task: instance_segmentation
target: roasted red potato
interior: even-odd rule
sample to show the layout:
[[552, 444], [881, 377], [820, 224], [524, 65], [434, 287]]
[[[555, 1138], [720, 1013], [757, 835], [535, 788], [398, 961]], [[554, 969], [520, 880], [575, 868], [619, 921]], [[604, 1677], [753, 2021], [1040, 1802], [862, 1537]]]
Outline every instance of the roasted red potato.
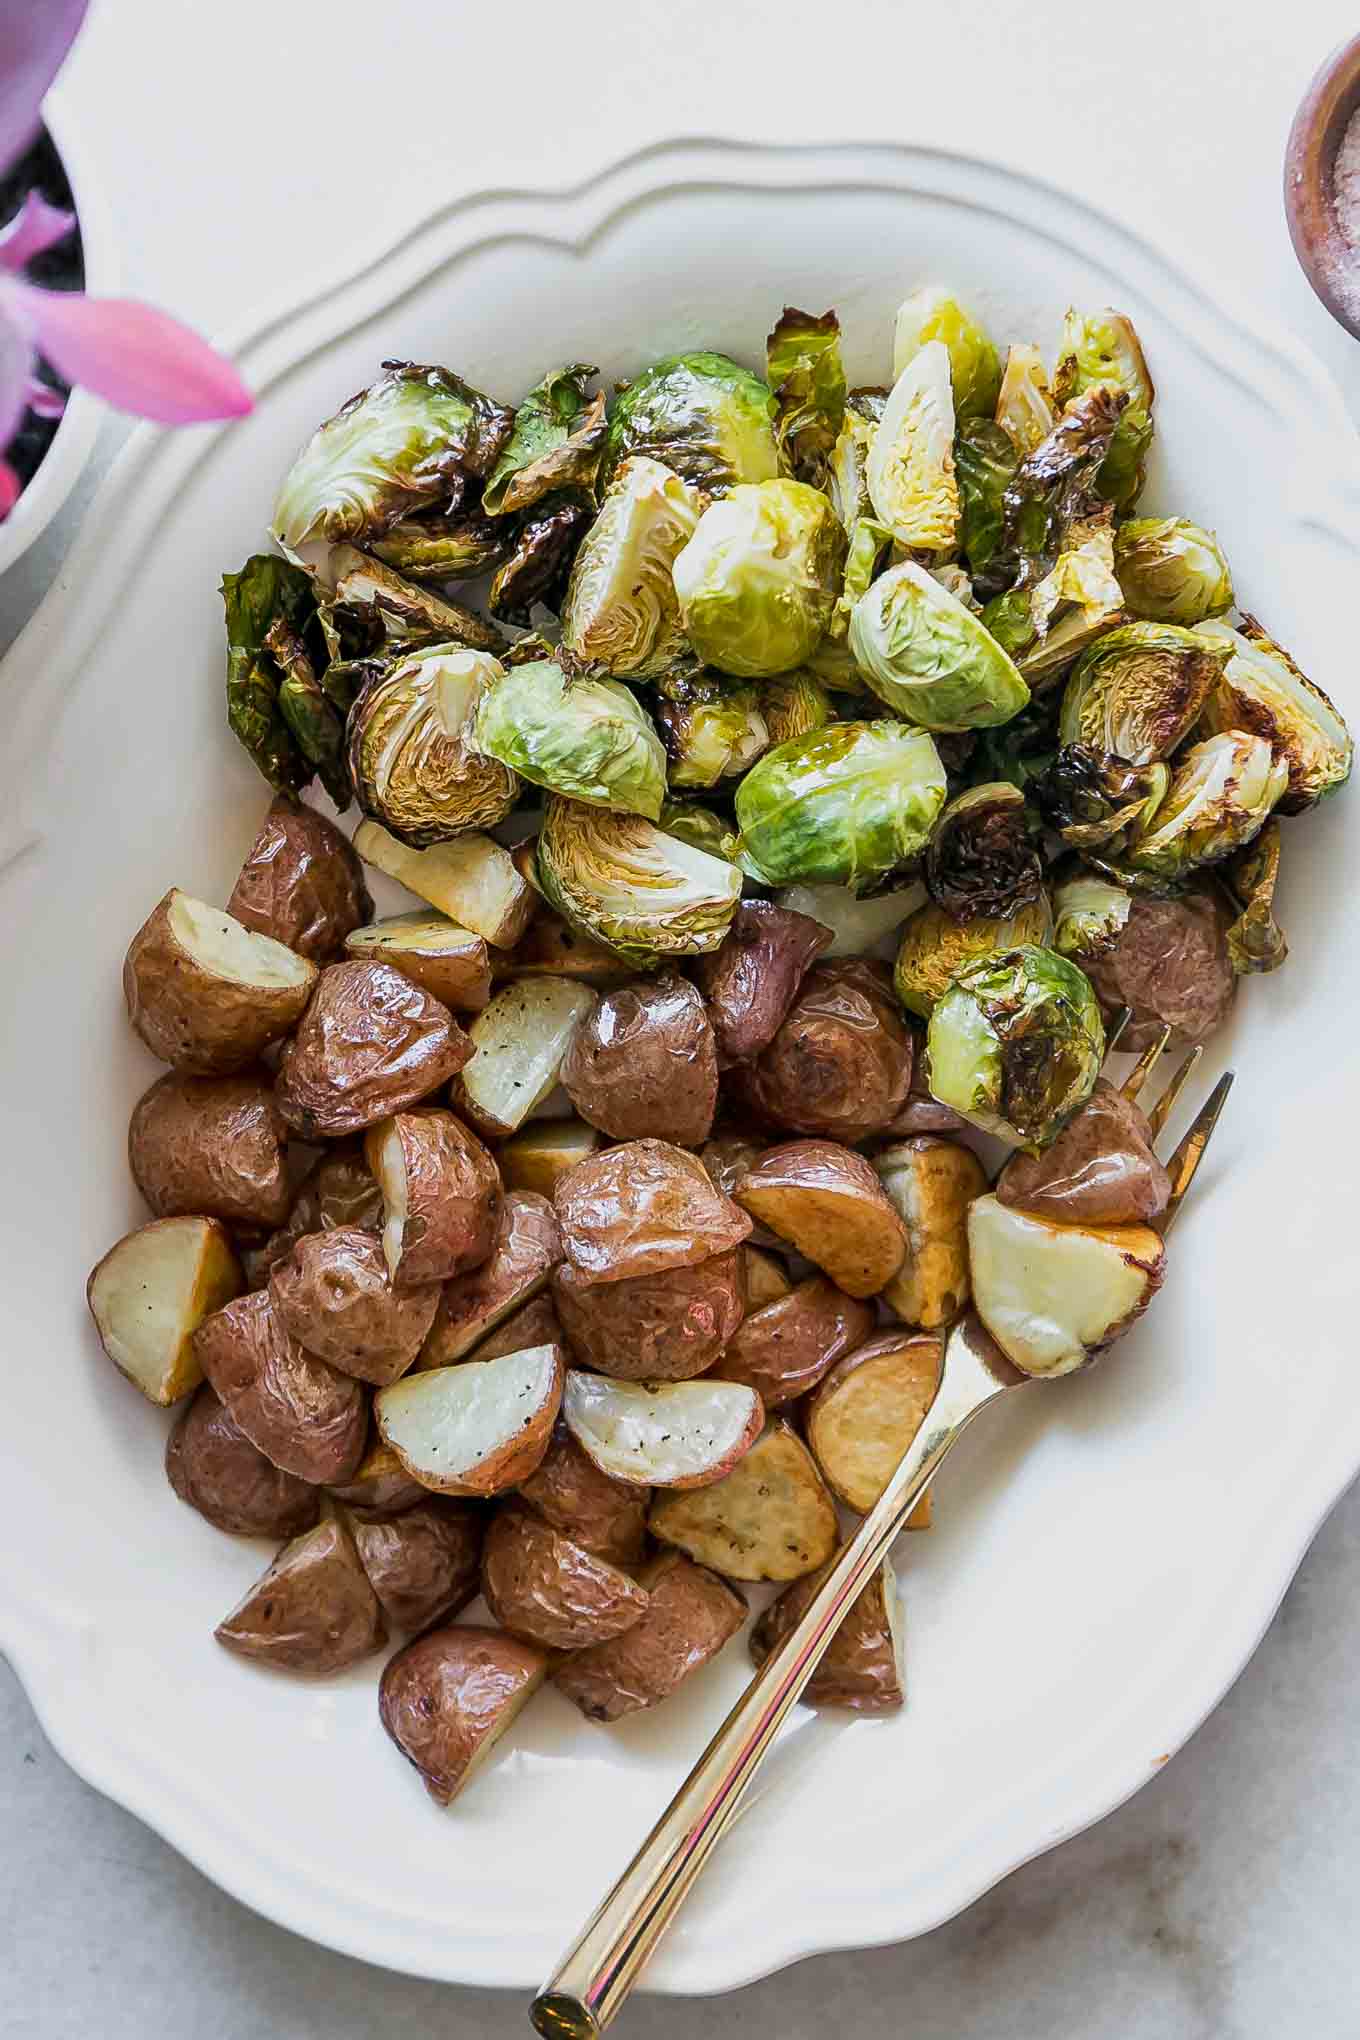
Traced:
[[357, 1470], [348, 1481], [331, 1485], [328, 1492], [353, 1513], [375, 1512], [387, 1515], [399, 1513], [428, 1499], [429, 1491], [410, 1474], [389, 1446], [379, 1436], [371, 1439]]
[[565, 1348], [565, 1338], [550, 1295], [543, 1293], [525, 1303], [476, 1344], [465, 1357], [480, 1361], [523, 1350], [533, 1346], [549, 1344]]
[[453, 1011], [481, 1011], [491, 998], [491, 975], [488, 946], [483, 938], [437, 914], [419, 910], [355, 928], [348, 934], [344, 945], [346, 953], [361, 960], [377, 960], [390, 964]]
[[618, 1479], [602, 1471], [576, 1441], [561, 1418], [554, 1428], [546, 1453], [533, 1473], [519, 1483], [519, 1494], [553, 1527], [569, 1536], [574, 1542], [620, 1566], [634, 1566], [642, 1557], [645, 1545], [645, 1523], [651, 1489]]
[[384, 1729], [421, 1777], [430, 1796], [445, 1806], [464, 1788], [545, 1677], [549, 1660], [542, 1651], [498, 1630], [469, 1624], [434, 1629], [396, 1653], [384, 1670], [379, 1691], [379, 1712]]
[[[421, 1358], [422, 1367], [445, 1366], [468, 1355], [493, 1331], [543, 1290], [561, 1257], [560, 1235], [552, 1206], [544, 1196], [516, 1191], [504, 1197], [492, 1251], [475, 1269], [446, 1282]], [[542, 1338], [527, 1338], [521, 1345], [543, 1344]]]
[[564, 1367], [560, 1348], [544, 1345], [483, 1362], [472, 1361], [414, 1374], [379, 1393], [375, 1406], [381, 1434], [413, 1476], [434, 1491], [469, 1496], [494, 1494], [518, 1484], [532, 1472], [545, 1453], [562, 1398]]
[[695, 978], [707, 1002], [718, 1051], [725, 1065], [750, 1061], [771, 1043], [786, 1017], [807, 972], [832, 942], [832, 931], [810, 917], [759, 899], [741, 901], [720, 947], [697, 960]]
[[743, 1242], [751, 1230], [750, 1218], [715, 1187], [698, 1157], [668, 1143], [641, 1139], [607, 1149], [583, 1161], [559, 1179], [553, 1196], [566, 1257], [588, 1282], [610, 1282], [693, 1265]]
[[335, 1674], [380, 1649], [387, 1639], [380, 1605], [359, 1560], [346, 1525], [330, 1518], [290, 1542], [215, 1632], [218, 1642], [234, 1653], [289, 1672], [316, 1677]]
[[129, 1166], [137, 1187], [157, 1217], [191, 1214], [218, 1218], [227, 1222], [277, 1227], [284, 1221], [292, 1203], [285, 1148], [287, 1130], [276, 1105], [270, 1079], [253, 1075], [205, 1077], [170, 1072], [150, 1087], [133, 1110], [128, 1139]]
[[479, 1592], [481, 1551], [486, 1522], [485, 1513], [475, 1505], [426, 1496], [419, 1505], [397, 1513], [357, 1515], [350, 1526], [356, 1551], [389, 1624], [398, 1631], [413, 1634], [458, 1614]]
[[1138, 1106], [1101, 1077], [1087, 1102], [1075, 1113], [1050, 1146], [1037, 1157], [1018, 1152], [1011, 1156], [996, 1183], [996, 1195], [1002, 1203], [1057, 1220], [1109, 1225], [1152, 1221], [1165, 1209], [1171, 1189], [1169, 1176], [1151, 1148], [1148, 1121]]
[[806, 975], [782, 1025], [758, 1058], [729, 1077], [729, 1086], [760, 1122], [784, 1130], [853, 1144], [890, 1126], [909, 1098], [913, 1062], [913, 1039], [884, 967], [864, 958], [816, 964]]
[[677, 975], [664, 975], [607, 991], [576, 1031], [561, 1067], [561, 1081], [579, 1116], [618, 1141], [648, 1137], [696, 1147], [711, 1130], [717, 1100], [718, 1064], [713, 1030], [702, 999], [692, 984]]
[[916, 1434], [938, 1390], [943, 1346], [937, 1335], [890, 1330], [848, 1354], [820, 1384], [806, 1411], [806, 1435], [810, 1448], [832, 1490], [849, 1507], [864, 1515], [874, 1506]]
[[903, 1261], [907, 1245], [906, 1230], [869, 1164], [860, 1156], [831, 1141], [802, 1140], [771, 1149], [736, 1187], [735, 1199], [743, 1208], [825, 1272], [840, 1288], [856, 1298], [875, 1295], [891, 1281]]
[[613, 1282], [588, 1282], [568, 1263], [558, 1267], [553, 1277], [553, 1298], [569, 1345], [582, 1365], [621, 1380], [685, 1380], [703, 1373], [715, 1363], [742, 1321], [745, 1305], [741, 1249], [733, 1248], [694, 1265]]
[[[896, 1712], [904, 1703], [903, 1631], [898, 1584], [890, 1561], [885, 1560], [850, 1607], [801, 1697], [812, 1706], [838, 1706], [869, 1713]], [[826, 1576], [832, 1561], [796, 1582], [769, 1605], [754, 1625], [750, 1637], [751, 1660], [759, 1670], [797, 1625]]]
[[87, 1301], [104, 1350], [117, 1368], [153, 1403], [166, 1407], [194, 1390], [204, 1377], [194, 1339], [200, 1326], [241, 1291], [244, 1276], [225, 1228], [215, 1219], [180, 1216], [151, 1222], [116, 1243], [94, 1268], [87, 1283]]
[[432, 1325], [441, 1292], [437, 1282], [399, 1291], [392, 1285], [378, 1238], [359, 1229], [337, 1229], [306, 1235], [271, 1273], [267, 1290], [288, 1334], [311, 1353], [346, 1374], [379, 1387], [391, 1384], [412, 1366]]
[[930, 1135], [916, 1135], [876, 1155], [872, 1166], [907, 1232], [907, 1252], [899, 1269], [883, 1291], [884, 1301], [904, 1322], [930, 1330], [946, 1325], [961, 1313], [970, 1295], [967, 1225], [968, 1206], [988, 1188], [986, 1174], [974, 1153], [956, 1142]]
[[594, 1154], [603, 1143], [599, 1130], [573, 1118], [537, 1120], [498, 1145], [497, 1158], [505, 1189], [533, 1192], [552, 1200], [558, 1180], [579, 1162]]
[[742, 1625], [748, 1608], [739, 1589], [677, 1552], [667, 1552], [643, 1567], [637, 1579], [650, 1598], [643, 1616], [617, 1637], [566, 1656], [553, 1669], [553, 1683], [589, 1719], [608, 1722], [665, 1700], [685, 1679], [711, 1661]]
[[153, 1053], [176, 1069], [205, 1074], [227, 1074], [251, 1067], [269, 1045], [289, 1033], [303, 1015], [317, 980], [316, 967], [267, 935], [253, 933], [227, 913], [172, 888], [157, 905], [129, 946], [123, 970], [124, 993], [130, 1022]]
[[746, 1581], [790, 1581], [821, 1565], [836, 1550], [838, 1522], [833, 1498], [810, 1452], [789, 1426], [777, 1418], [733, 1469], [716, 1483], [689, 1491], [658, 1493], [648, 1516], [648, 1528], [659, 1541], [683, 1549], [692, 1559], [730, 1578]]
[[1133, 1015], [1121, 1038], [1120, 1048], [1141, 1053], [1169, 1023], [1184, 1043], [1200, 1043], [1227, 1018], [1237, 986], [1226, 939], [1231, 916], [1224, 898], [1205, 883], [1171, 899], [1134, 892], [1127, 920], [1111, 944], [1095, 957], [1078, 959], [1093, 984], [1107, 1018], [1126, 1005]]
[[362, 1459], [369, 1429], [368, 1397], [361, 1383], [305, 1351], [287, 1331], [267, 1291], [257, 1291], [236, 1299], [204, 1320], [194, 1335], [193, 1345], [198, 1364], [238, 1427], [275, 1465], [315, 1484], [342, 1483], [352, 1478]]
[[969, 1209], [968, 1232], [975, 1308], [985, 1327], [1013, 1365], [1030, 1376], [1055, 1376], [1078, 1369], [1120, 1337], [1142, 1313], [1162, 1283], [1166, 1255], [1159, 1233], [1142, 1224], [1103, 1226], [1059, 1222], [1012, 1208], [991, 1195], [976, 1199]]
[[842, 1356], [871, 1337], [876, 1320], [870, 1304], [848, 1295], [823, 1276], [804, 1280], [775, 1299], [748, 1313], [729, 1341], [715, 1370], [721, 1378], [746, 1384], [755, 1389], [767, 1410], [776, 1409], [810, 1391]]
[[758, 1394], [743, 1385], [711, 1380], [641, 1383], [624, 1382], [573, 1369], [568, 1372], [562, 1407], [566, 1423], [580, 1446], [603, 1472], [641, 1486], [691, 1488], [721, 1479], [751, 1449], [763, 1428], [763, 1409]]
[[239, 1535], [290, 1538], [314, 1526], [320, 1514], [321, 1489], [275, 1467], [242, 1433], [213, 1391], [205, 1382], [182, 1412], [167, 1442], [166, 1474], [175, 1493], [217, 1529]]
[[374, 1126], [365, 1139], [365, 1158], [384, 1199], [382, 1246], [392, 1281], [397, 1289], [420, 1288], [431, 1282], [441, 1283], [488, 1260], [503, 1216], [499, 1171], [487, 1148], [450, 1111], [427, 1107], [398, 1113]]
[[348, 839], [319, 811], [281, 795], [273, 801], [237, 879], [226, 910], [248, 929], [268, 936], [317, 965], [329, 963], [343, 954], [347, 936], [371, 915], [373, 906], [360, 861]]
[[613, 1638], [634, 1624], [646, 1610], [649, 1596], [628, 1573], [553, 1527], [525, 1505], [507, 1504], [496, 1513], [487, 1532], [482, 1559], [482, 1589], [490, 1614], [510, 1633], [549, 1650], [575, 1650]]
[[430, 1095], [462, 1069], [473, 1047], [446, 1007], [386, 963], [350, 961], [324, 970], [307, 1011], [280, 1059], [277, 1097], [286, 1122], [305, 1138], [340, 1136], [358, 1132]]

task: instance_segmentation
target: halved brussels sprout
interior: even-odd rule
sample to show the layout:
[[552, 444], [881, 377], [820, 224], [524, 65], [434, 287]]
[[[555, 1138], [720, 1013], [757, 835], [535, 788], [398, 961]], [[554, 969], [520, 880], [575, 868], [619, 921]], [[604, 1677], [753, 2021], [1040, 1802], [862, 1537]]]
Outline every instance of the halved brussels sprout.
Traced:
[[659, 825], [665, 833], [711, 856], [734, 864], [738, 863], [740, 848], [739, 837], [732, 822], [696, 801], [668, 799], [662, 809]]
[[557, 612], [561, 610], [571, 568], [592, 515], [588, 504], [558, 493], [545, 499], [517, 523], [508, 558], [496, 573], [487, 598], [491, 614], [510, 623], [528, 624], [535, 603]]
[[1113, 882], [1083, 870], [1057, 887], [1053, 896], [1054, 931], [1051, 945], [1061, 954], [1083, 964], [1093, 961], [1116, 943], [1130, 917], [1133, 901], [1131, 892]]
[[537, 844], [537, 874], [543, 893], [562, 915], [598, 942], [645, 969], [667, 956], [703, 954], [720, 946], [741, 895], [742, 875], [736, 865], [706, 853], [638, 816], [609, 811], [549, 795]]
[[1288, 768], [1288, 789], [1278, 804], [1281, 814], [1297, 814], [1336, 790], [1350, 775], [1353, 745], [1347, 726], [1327, 696], [1304, 675], [1287, 652], [1250, 615], [1244, 615], [1239, 630], [1220, 622], [1206, 622], [1198, 634], [1211, 644], [1228, 648], [1227, 666], [1214, 680], [1203, 708], [1202, 727], [1214, 734], [1229, 729], [1248, 729], [1262, 736]]
[[767, 379], [776, 403], [775, 436], [784, 465], [795, 478], [820, 488], [825, 484], [829, 460], [841, 430], [845, 414], [846, 382], [840, 354], [840, 325], [834, 310], [819, 317], [787, 306], [766, 342]]
[[1096, 640], [1124, 620], [1123, 589], [1114, 572], [1114, 530], [1107, 507], [1103, 518], [1073, 521], [1063, 539], [1063, 550], [1053, 568], [1030, 592], [1030, 614], [1036, 641], [1019, 660], [1020, 669], [1030, 683], [1053, 679]]
[[827, 492], [848, 537], [858, 522], [873, 512], [866, 476], [867, 461], [877, 428], [877, 417], [853, 396], [847, 402], [841, 429], [831, 453], [826, 482]]
[[1198, 721], [1210, 691], [1228, 661], [1229, 649], [1201, 634], [1176, 625], [1135, 622], [1115, 628], [1097, 640], [1080, 658], [1068, 680], [1060, 712], [1059, 733], [1063, 744], [1082, 744], [1099, 753], [1112, 754], [1136, 766], [1169, 757]]
[[478, 650], [498, 652], [504, 643], [498, 631], [473, 611], [403, 577], [392, 568], [351, 545], [337, 545], [328, 554], [324, 570], [334, 589], [334, 608], [369, 614], [381, 639], [390, 647], [453, 642]]
[[420, 849], [468, 830], [493, 827], [511, 812], [519, 795], [519, 779], [503, 763], [480, 752], [472, 736], [480, 696], [502, 676], [504, 668], [491, 656], [452, 645], [419, 648], [401, 657], [362, 691], [350, 711], [347, 728], [349, 766], [360, 808], [402, 841]]
[[476, 742], [481, 750], [533, 784], [592, 805], [658, 818], [666, 792], [666, 752], [652, 722], [629, 689], [614, 681], [583, 679], [568, 681], [556, 661], [543, 660], [516, 666], [495, 678], [482, 695], [476, 718]]
[[692, 537], [673, 562], [673, 580], [686, 635], [700, 658], [721, 671], [749, 679], [771, 676], [803, 663], [815, 650], [833, 613], [845, 551], [845, 537], [826, 497], [805, 483], [782, 478], [737, 486], [705, 510]]
[[879, 576], [855, 606], [850, 625], [850, 650], [868, 685], [893, 711], [935, 731], [958, 731], [1007, 722], [1029, 702], [1029, 689], [1009, 657], [976, 616], [915, 561], [907, 561]]
[[381, 537], [369, 540], [367, 549], [371, 556], [412, 581], [472, 579], [497, 567], [505, 559], [511, 539], [507, 529], [477, 512], [460, 516], [435, 516], [399, 520]]
[[894, 968], [894, 984], [899, 999], [908, 1010], [926, 1019], [957, 973], [973, 962], [1028, 944], [1045, 944], [1050, 938], [1052, 923], [1048, 900], [1043, 894], [1008, 918], [980, 916], [961, 922], [932, 901], [916, 909], [904, 923]]
[[652, 456], [693, 486], [711, 494], [776, 476], [781, 471], [774, 427], [775, 401], [767, 384], [722, 353], [702, 351], [666, 357], [619, 387], [612, 406], [607, 455], [610, 476], [627, 457]]
[[860, 893], [921, 854], [946, 798], [946, 776], [930, 734], [901, 722], [885, 721], [838, 722], [769, 751], [747, 772], [737, 789], [735, 807], [743, 847], [770, 885], [796, 881], [841, 883]]
[[1288, 764], [1275, 756], [1265, 738], [1232, 728], [1192, 746], [1177, 763], [1167, 795], [1147, 826], [1136, 834], [1124, 854], [1130, 868], [1168, 882], [1182, 878], [1194, 867], [1222, 860], [1257, 834], [1288, 786]]
[[1137, 831], [1148, 826], [1170, 787], [1171, 769], [1163, 762], [1137, 767], [1116, 756], [1099, 753], [1083, 745], [1064, 745], [1035, 784], [1035, 795], [1047, 821], [1070, 847], [1087, 850], [1102, 849], [1116, 856]]
[[669, 782], [675, 788], [712, 789], [723, 779], [744, 772], [770, 745], [770, 736], [754, 687], [742, 687], [679, 701], [664, 701], [656, 711], [669, 759]]
[[1007, 351], [994, 413], [994, 422], [1005, 431], [1019, 456], [1027, 456], [1045, 439], [1056, 423], [1056, 415], [1039, 349], [1030, 344], [1013, 344]]
[[1049, 948], [1027, 945], [972, 963], [959, 972], [935, 1005], [926, 1034], [930, 1094], [975, 1125], [1035, 1154], [1051, 1143], [1069, 1116], [1091, 1095], [1106, 1050], [1098, 999], [1089, 981], [1076, 965]]
[[780, 745], [824, 727], [835, 718], [827, 692], [814, 675], [804, 669], [796, 669], [761, 682], [757, 689], [759, 708], [765, 722], [771, 746]]
[[1127, 608], [1133, 617], [1192, 626], [1230, 610], [1235, 598], [1229, 566], [1215, 535], [1189, 520], [1174, 518], [1139, 518], [1127, 520], [1119, 527], [1114, 540], [1114, 563]]
[[1073, 400], [1048, 435], [1020, 461], [1005, 492], [1002, 541], [987, 570], [993, 585], [1029, 588], [1055, 564], [1075, 523], [1092, 521], [1101, 504], [1096, 483], [1129, 400], [1123, 390], [1099, 385]]
[[960, 505], [953, 450], [955, 423], [949, 352], [938, 339], [921, 347], [909, 360], [890, 393], [865, 461], [865, 478], [875, 513], [902, 546], [928, 553], [947, 553], [956, 542]]
[[528, 395], [515, 413], [513, 429], [487, 480], [482, 499], [483, 508], [491, 517], [522, 512], [556, 491], [567, 490], [593, 496], [608, 432], [604, 393], [588, 400], [585, 387], [599, 372], [594, 366], [577, 363], [549, 373]]
[[378, 536], [401, 518], [457, 498], [468, 477], [485, 478], [492, 468], [513, 426], [513, 414], [442, 367], [394, 361], [383, 363], [384, 374], [319, 427], [295, 459], [279, 490], [272, 521], [272, 533], [290, 560], [315, 569], [330, 545]]
[[1274, 971], [1288, 958], [1287, 939], [1274, 914], [1274, 896], [1279, 878], [1281, 835], [1278, 819], [1272, 816], [1252, 843], [1229, 860], [1222, 873], [1230, 896], [1240, 911], [1226, 931], [1227, 948], [1235, 975]]
[[954, 797], [942, 812], [925, 854], [924, 877], [930, 897], [956, 920], [967, 921], [981, 916], [1010, 917], [1043, 894], [1043, 870], [1024, 794], [1009, 781], [981, 783]]
[[313, 768], [301, 753], [278, 701], [283, 674], [268, 641], [271, 630], [279, 621], [299, 633], [317, 612], [312, 580], [301, 568], [272, 554], [253, 555], [238, 573], [224, 573], [220, 590], [224, 604], [227, 646], [226, 693], [229, 725], [269, 783], [281, 792], [299, 792], [313, 777]]
[[1054, 397], [1060, 408], [1095, 387], [1113, 386], [1126, 393], [1128, 400], [1097, 479], [1098, 492], [1124, 513], [1132, 507], [1142, 489], [1153, 431], [1154, 387], [1135, 328], [1124, 315], [1107, 308], [1094, 314], [1081, 314], [1069, 308], [1064, 322], [1054, 380]]
[[997, 351], [988, 334], [951, 294], [937, 286], [922, 286], [900, 305], [895, 320], [893, 370], [895, 380], [923, 348], [932, 341], [942, 343], [948, 351], [955, 414], [960, 422], [976, 416], [990, 416], [996, 404], [1001, 380], [1001, 369]]
[[695, 532], [703, 504], [685, 482], [655, 459], [639, 456], [625, 461], [616, 471], [597, 516], [578, 550], [562, 611], [563, 644], [573, 663], [582, 670], [617, 677], [645, 678], [664, 672], [684, 646], [672, 569], [677, 556]]

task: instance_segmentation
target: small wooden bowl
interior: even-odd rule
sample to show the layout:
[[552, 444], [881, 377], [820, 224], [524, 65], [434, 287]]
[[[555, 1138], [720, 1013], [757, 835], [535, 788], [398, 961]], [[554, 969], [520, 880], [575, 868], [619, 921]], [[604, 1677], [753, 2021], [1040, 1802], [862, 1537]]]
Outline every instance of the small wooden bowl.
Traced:
[[1284, 170], [1284, 202], [1290, 234], [1297, 257], [1316, 295], [1336, 320], [1354, 336], [1360, 339], [1360, 249], [1346, 239], [1337, 215], [1334, 188], [1335, 157], [1350, 118], [1360, 104], [1360, 39], [1357, 35], [1334, 51], [1315, 75], [1299, 107], [1287, 143]]

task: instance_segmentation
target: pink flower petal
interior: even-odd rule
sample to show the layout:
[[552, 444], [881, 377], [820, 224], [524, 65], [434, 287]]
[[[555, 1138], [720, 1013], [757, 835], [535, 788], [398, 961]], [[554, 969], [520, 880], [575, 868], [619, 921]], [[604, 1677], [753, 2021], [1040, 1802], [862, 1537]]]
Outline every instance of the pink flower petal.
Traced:
[[29, 262], [68, 235], [75, 226], [75, 214], [51, 204], [36, 191], [29, 191], [20, 210], [0, 231], [0, 268], [15, 273], [21, 272]]
[[18, 475], [7, 461], [0, 459], [0, 521], [7, 517], [12, 510], [21, 492], [21, 485]]
[[11, 317], [6, 306], [0, 302], [0, 451], [8, 445], [18, 427], [28, 403], [29, 382], [33, 364], [33, 349], [25, 324]]
[[85, 17], [88, 0], [4, 0], [0, 7], [0, 172], [16, 161], [38, 130], [41, 103], [77, 35]]
[[253, 399], [233, 365], [189, 329], [161, 311], [133, 300], [89, 298], [80, 293], [47, 291], [17, 280], [0, 279], [0, 306], [10, 306], [28, 328], [33, 344], [68, 382], [81, 384], [118, 408], [158, 422], [179, 424], [241, 416], [253, 409]]
[[29, 375], [26, 394], [27, 408], [40, 418], [55, 419], [63, 416], [67, 399], [62, 391], [45, 382], [38, 375]]

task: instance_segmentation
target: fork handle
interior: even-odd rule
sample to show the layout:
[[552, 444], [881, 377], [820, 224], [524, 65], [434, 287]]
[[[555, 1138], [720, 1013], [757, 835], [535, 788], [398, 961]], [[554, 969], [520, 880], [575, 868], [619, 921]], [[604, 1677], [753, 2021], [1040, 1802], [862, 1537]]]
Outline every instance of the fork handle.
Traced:
[[842, 1551], [796, 1627], [754, 1677], [637, 1853], [535, 1999], [530, 2014], [534, 2029], [551, 2040], [596, 2040], [620, 2010], [650, 1953], [673, 1919], [713, 1848], [736, 1814], [739, 1802], [787, 1714], [805, 1688], [846, 1612], [883, 1558], [950, 1448], [979, 1410], [1019, 1379], [981, 1333], [970, 1339], [967, 1320], [948, 1341], [939, 1387], [927, 1416], [880, 1499]]

